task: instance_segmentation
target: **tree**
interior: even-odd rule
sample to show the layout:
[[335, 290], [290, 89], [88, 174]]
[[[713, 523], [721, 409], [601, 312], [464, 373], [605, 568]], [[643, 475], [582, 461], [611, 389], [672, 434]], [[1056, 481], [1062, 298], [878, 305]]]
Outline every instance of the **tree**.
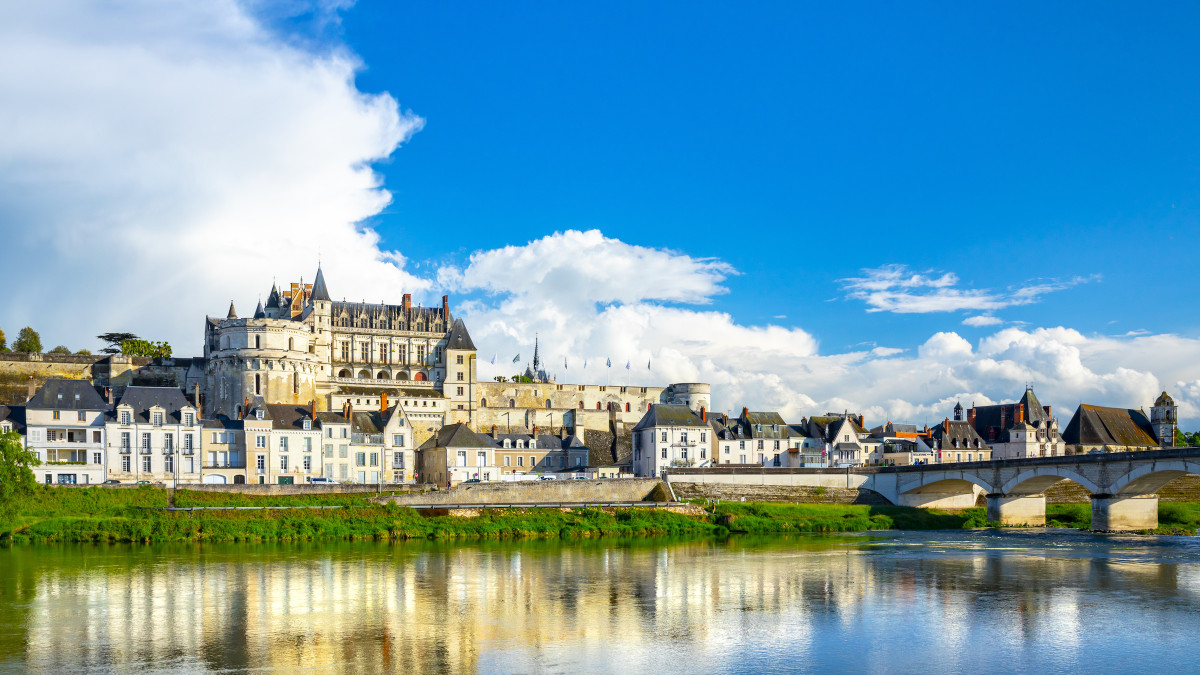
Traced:
[[494, 379], [497, 382], [504, 383], [502, 382], [507, 382], [507, 377], [503, 376], [495, 376]]
[[59, 345], [50, 350], [48, 353], [53, 354], [64, 354], [68, 355], [71, 354], [71, 350], [63, 345]]
[[40, 464], [35, 454], [25, 447], [19, 434], [15, 430], [0, 434], [0, 529], [8, 530], [22, 508], [26, 505], [36, 492], [37, 483], [31, 468]]
[[129, 356], [158, 357], [166, 358], [172, 356], [172, 350], [170, 346], [167, 342], [155, 342], [138, 339], [124, 341], [120, 343], [120, 353]]
[[140, 339], [136, 334], [125, 332], [109, 332], [97, 336], [98, 339], [109, 345], [100, 351], [106, 354], [117, 354], [122, 353], [120, 347], [123, 342]]
[[0, 329], [0, 353], [4, 353], [9, 351], [6, 340], [6, 337], [2, 329]]
[[16, 340], [13, 345], [13, 351], [20, 353], [40, 353], [42, 350], [42, 345], [39, 334], [33, 329], [27, 326], [21, 329]]
[[85, 348], [86, 349], [81, 349], [75, 352], [78, 355], [83, 355], [88, 356], [93, 355], [91, 351]]

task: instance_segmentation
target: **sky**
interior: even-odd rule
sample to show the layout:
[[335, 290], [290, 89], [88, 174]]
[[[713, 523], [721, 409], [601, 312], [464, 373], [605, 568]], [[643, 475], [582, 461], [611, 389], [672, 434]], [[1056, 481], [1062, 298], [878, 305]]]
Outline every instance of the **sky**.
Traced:
[[1200, 428], [1200, 324], [1191, 261], [1200, 244], [1200, 91], [1195, 74], [1200, 7], [1192, 3], [1003, 3], [558, 3], [473, 4], [278, 0], [126, 0], [83, 2], [44, 1], [0, 6], [0, 231], [8, 245], [0, 326], [11, 340], [25, 324], [37, 328], [46, 344], [98, 350], [97, 333], [123, 330], [170, 342], [180, 356], [200, 353], [204, 315], [249, 314], [274, 282], [310, 281], [319, 261], [337, 299], [437, 304], [446, 293], [480, 349], [480, 376], [510, 375], [531, 356], [535, 336], [557, 381], [644, 384], [710, 381], [717, 410], [778, 410], [790, 418], [843, 410], [864, 412], [869, 423], [940, 421], [955, 404], [1015, 401], [1030, 384], [1065, 422], [1079, 402], [1147, 409], [1164, 388], [1176, 398], [1185, 429]]

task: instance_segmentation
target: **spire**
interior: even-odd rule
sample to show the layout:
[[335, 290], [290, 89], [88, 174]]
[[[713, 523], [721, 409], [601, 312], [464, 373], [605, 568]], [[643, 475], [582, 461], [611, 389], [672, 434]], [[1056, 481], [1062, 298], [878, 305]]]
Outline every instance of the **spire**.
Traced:
[[320, 264], [312, 287], [311, 298], [314, 301], [331, 301], [326, 285]]
[[233, 301], [231, 299], [231, 303], [227, 315], [226, 319], [236, 319], [237, 315], [235, 310]]
[[257, 305], [253, 318], [258, 319], [266, 318], [265, 312], [261, 300], [260, 300]]
[[535, 347], [532, 365], [534, 372], [537, 372], [540, 368], [539, 345], [538, 337], [535, 332]]
[[281, 299], [276, 285], [273, 280], [272, 288], [270, 292], [266, 308], [271, 309], [280, 307]]

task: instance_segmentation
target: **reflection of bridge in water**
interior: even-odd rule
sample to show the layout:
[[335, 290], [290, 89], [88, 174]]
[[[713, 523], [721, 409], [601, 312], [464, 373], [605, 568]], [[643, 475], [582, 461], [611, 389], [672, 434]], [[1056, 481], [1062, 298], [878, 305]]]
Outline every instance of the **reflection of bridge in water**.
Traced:
[[1045, 489], [1063, 480], [1073, 481], [1092, 493], [1092, 530], [1152, 530], [1158, 526], [1158, 491], [1167, 483], [1186, 474], [1200, 474], [1200, 446], [1143, 452], [1076, 455], [1061, 457], [997, 460], [985, 462], [849, 469], [699, 469], [670, 471], [670, 482], [717, 483], [741, 485], [812, 486], [867, 489], [877, 492], [893, 504], [916, 507], [957, 509], [973, 507], [981, 494], [987, 497], [987, 520], [1008, 525], [1045, 525]]

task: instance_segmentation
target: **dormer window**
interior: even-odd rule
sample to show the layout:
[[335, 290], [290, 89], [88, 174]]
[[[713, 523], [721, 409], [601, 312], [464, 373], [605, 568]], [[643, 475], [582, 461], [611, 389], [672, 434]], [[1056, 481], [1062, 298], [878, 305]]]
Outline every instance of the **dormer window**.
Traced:
[[311, 430], [312, 421], [309, 419], [303, 419], [302, 426], [305, 431]]
[[163, 422], [163, 412], [154, 412], [152, 418], [154, 426], [162, 426]]
[[263, 420], [264, 418], [264, 411], [261, 409], [256, 409], [255, 414], [256, 421], [257, 420]]
[[522, 449], [525, 447], [524, 442], [523, 440], [517, 440], [516, 442], [516, 446], [518, 449]]
[[121, 425], [129, 425], [131, 422], [131, 413], [128, 411], [122, 411], [120, 414]]
[[511, 446], [511, 442], [509, 439], [505, 439], [503, 443], [503, 447], [506, 448], [510, 448]]

